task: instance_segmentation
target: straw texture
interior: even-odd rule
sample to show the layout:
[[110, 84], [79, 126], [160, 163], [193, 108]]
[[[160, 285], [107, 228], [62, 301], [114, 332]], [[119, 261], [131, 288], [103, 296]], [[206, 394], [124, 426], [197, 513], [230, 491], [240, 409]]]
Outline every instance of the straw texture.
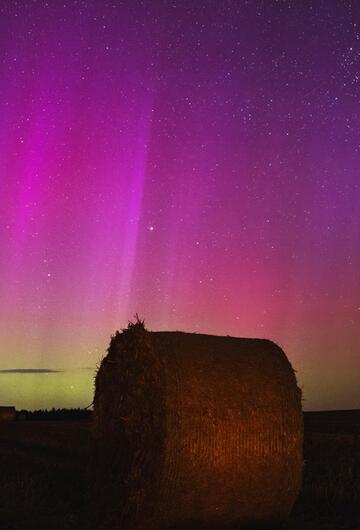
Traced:
[[266, 528], [270, 525], [280, 525], [287, 517], [298, 494], [301, 482], [303, 430], [301, 395], [291, 366], [282, 350], [271, 341], [171, 332], [147, 332], [139, 321], [112, 338], [107, 355], [102, 362], [96, 378], [93, 431], [94, 438], [93, 485], [94, 525], [101, 530], [145, 530], [246, 528], [253, 524]]

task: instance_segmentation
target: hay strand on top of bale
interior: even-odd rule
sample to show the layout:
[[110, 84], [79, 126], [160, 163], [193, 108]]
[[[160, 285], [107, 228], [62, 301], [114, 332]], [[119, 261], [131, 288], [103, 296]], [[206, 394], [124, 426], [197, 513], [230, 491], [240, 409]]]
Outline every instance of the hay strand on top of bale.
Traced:
[[301, 482], [303, 427], [301, 396], [293, 370], [283, 351], [271, 341], [173, 332], [148, 332], [140, 320], [112, 337], [107, 356], [103, 360], [97, 374], [94, 402], [94, 457], [93, 461], [95, 521], [96, 528], [103, 530], [166, 530], [174, 528], [242, 528], [252, 524], [269, 525], [279, 524], [286, 519], [298, 494]]

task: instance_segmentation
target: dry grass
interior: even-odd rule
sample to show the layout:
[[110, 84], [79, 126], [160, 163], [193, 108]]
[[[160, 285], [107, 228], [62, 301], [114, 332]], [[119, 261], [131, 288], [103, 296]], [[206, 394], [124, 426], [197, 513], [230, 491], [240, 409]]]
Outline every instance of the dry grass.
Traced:
[[323, 530], [360, 530], [360, 411], [321, 412], [305, 413], [305, 438], [304, 453], [305, 461], [303, 485], [301, 495], [296, 504], [288, 526], [289, 530], [312, 530], [316, 528]]
[[[0, 429], [0, 530], [93, 530], [92, 526], [85, 523], [87, 490], [87, 461], [89, 452], [90, 434], [89, 422], [65, 422], [56, 426], [48, 422], [36, 422], [2, 425]], [[305, 432], [305, 456], [306, 460], [303, 489], [285, 530], [360, 530], [360, 440], [356, 436], [356, 429], [359, 425], [356, 419], [354, 425], [343, 432]], [[327, 424], [322, 430], [330, 431]]]
[[0, 530], [64, 530], [81, 529], [83, 524], [83, 511], [86, 499], [87, 483], [87, 467], [90, 437], [90, 422], [30, 422], [2, 424], [0, 430]]

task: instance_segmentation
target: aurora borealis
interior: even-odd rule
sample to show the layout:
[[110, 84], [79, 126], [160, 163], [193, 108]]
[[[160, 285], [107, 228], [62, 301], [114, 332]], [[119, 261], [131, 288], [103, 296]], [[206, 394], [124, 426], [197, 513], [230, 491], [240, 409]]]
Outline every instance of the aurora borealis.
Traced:
[[[0, 5], [0, 403], [22, 407], [87, 405], [91, 399], [93, 371], [115, 330], [124, 327], [137, 311], [150, 329], [191, 331], [238, 336], [270, 338], [282, 346], [296, 370], [304, 395], [305, 409], [360, 408], [358, 381], [360, 366], [360, 9], [357, 1], [242, 1], [214, 0], [54, 1], [21, 0]], [[60, 369], [60, 373], [4, 373], [22, 369]]]

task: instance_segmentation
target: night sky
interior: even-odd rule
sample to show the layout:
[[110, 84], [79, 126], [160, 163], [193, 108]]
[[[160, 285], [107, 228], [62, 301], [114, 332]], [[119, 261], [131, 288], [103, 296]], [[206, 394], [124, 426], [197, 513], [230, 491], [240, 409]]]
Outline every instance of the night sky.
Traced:
[[[138, 312], [149, 329], [191, 331], [247, 337], [267, 337], [277, 342], [286, 352], [297, 373], [307, 409], [360, 408], [358, 381], [360, 364], [360, 6], [357, 0], [282, 1], [266, 0], [43, 1], [1, 1], [0, 26], [0, 404], [21, 407], [89, 405], [93, 394], [93, 370], [108, 346], [110, 336]], [[20, 372], [29, 369], [63, 370], [59, 372]]]

